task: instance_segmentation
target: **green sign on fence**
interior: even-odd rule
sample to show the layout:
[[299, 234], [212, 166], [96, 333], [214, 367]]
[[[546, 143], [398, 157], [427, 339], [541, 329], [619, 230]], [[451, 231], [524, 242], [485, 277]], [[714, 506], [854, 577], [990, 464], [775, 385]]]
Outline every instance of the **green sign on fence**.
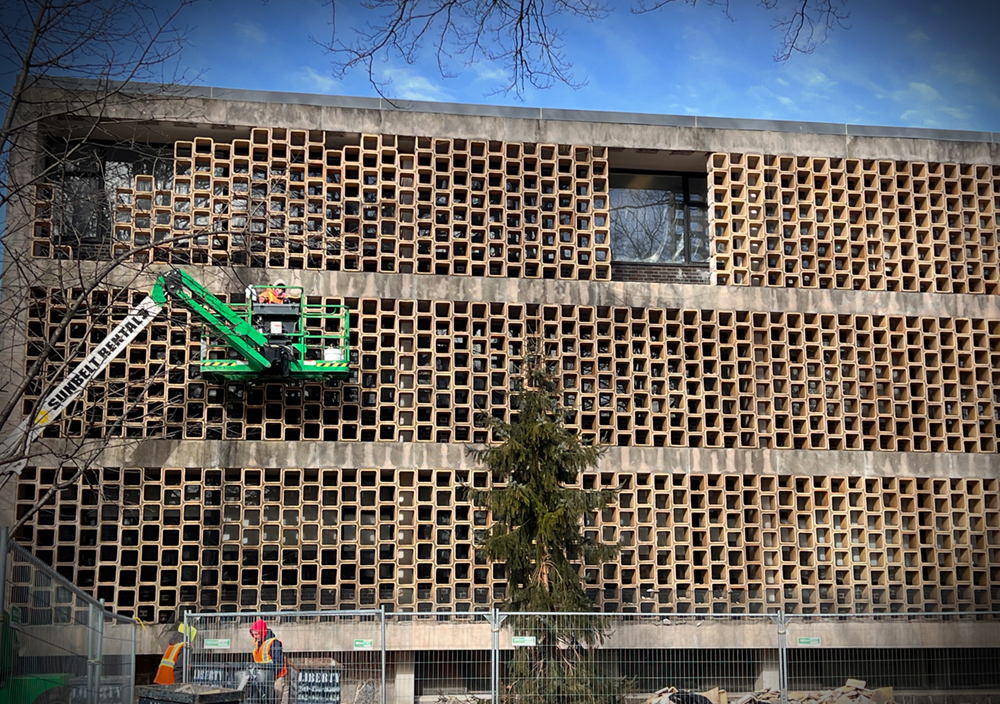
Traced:
[[512, 636], [511, 642], [513, 647], [532, 647], [536, 645], [536, 637], [532, 636]]
[[820, 647], [821, 643], [820, 637], [798, 637], [798, 645], [801, 647]]
[[354, 650], [373, 650], [373, 639], [354, 639]]
[[203, 642], [206, 649], [231, 649], [231, 639], [210, 639], [206, 638]]

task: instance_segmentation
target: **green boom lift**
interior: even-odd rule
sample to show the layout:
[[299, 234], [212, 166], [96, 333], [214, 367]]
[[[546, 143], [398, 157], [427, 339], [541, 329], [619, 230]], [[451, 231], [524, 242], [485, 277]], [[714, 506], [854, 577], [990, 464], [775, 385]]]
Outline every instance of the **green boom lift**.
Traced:
[[[349, 315], [345, 306], [309, 302], [301, 288], [278, 285], [262, 287], [250, 286], [247, 290], [247, 301], [243, 304], [225, 304], [184, 271], [175, 269], [160, 278], [149, 296], [162, 307], [169, 299], [193, 311], [208, 327], [202, 346], [201, 371], [204, 377], [227, 380], [286, 379], [334, 380], [349, 376]], [[268, 289], [284, 292], [284, 302], [258, 303], [258, 292]]]
[[349, 314], [346, 306], [323, 303], [319, 297], [304, 296], [302, 287], [277, 286], [247, 286], [245, 303], [226, 304], [184, 271], [174, 268], [157, 280], [149, 296], [139, 303], [61, 382], [36, 404], [33, 414], [26, 417], [0, 444], [0, 477], [10, 473], [19, 474], [27, 462], [27, 450], [45, 427], [55, 421], [83, 390], [155, 317], [169, 301], [186, 308], [205, 324], [200, 363], [202, 377], [222, 381], [342, 380], [350, 377]]
[[[158, 278], [150, 294], [125, 317], [66, 378], [36, 404], [34, 413], [26, 417], [12, 433], [0, 443], [0, 475], [19, 474], [27, 462], [27, 449], [47, 425], [51, 424], [82, 392], [85, 387], [146, 328], [168, 302], [185, 307], [205, 324], [200, 364], [203, 377], [219, 380], [339, 380], [350, 376], [349, 315], [346, 306], [321, 303], [318, 298], [304, 296], [302, 288], [280, 285], [247, 287], [245, 303], [226, 304], [184, 271], [175, 269]], [[0, 614], [0, 704], [64, 704], [70, 701], [67, 687], [73, 675], [68, 673], [12, 675], [17, 658], [16, 635], [5, 614]]]

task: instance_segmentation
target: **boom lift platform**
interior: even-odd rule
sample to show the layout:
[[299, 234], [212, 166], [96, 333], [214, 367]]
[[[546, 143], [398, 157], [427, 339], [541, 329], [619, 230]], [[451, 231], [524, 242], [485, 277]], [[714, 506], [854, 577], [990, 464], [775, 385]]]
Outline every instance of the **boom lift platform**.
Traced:
[[[246, 304], [226, 304], [212, 294], [186, 272], [176, 269], [159, 278], [149, 297], [161, 307], [169, 300], [183, 304], [207, 324], [208, 329], [202, 345], [201, 370], [204, 377], [222, 380], [297, 379], [321, 380], [346, 378], [349, 374], [349, 316], [345, 306], [307, 303], [301, 287], [275, 286], [248, 286]], [[259, 302], [258, 291], [282, 291], [284, 302]]]
[[349, 314], [345, 306], [309, 302], [302, 288], [280, 285], [247, 287], [245, 304], [227, 304], [214, 295], [186, 272], [174, 269], [157, 279], [149, 296], [132, 309], [121, 323], [57, 386], [36, 404], [33, 414], [25, 418], [0, 445], [0, 478], [11, 473], [19, 474], [27, 463], [27, 451], [33, 441], [81, 394], [83, 390], [156, 316], [168, 302], [183, 305], [206, 325], [201, 346], [201, 375], [210, 380], [229, 381], [340, 380], [350, 376]]

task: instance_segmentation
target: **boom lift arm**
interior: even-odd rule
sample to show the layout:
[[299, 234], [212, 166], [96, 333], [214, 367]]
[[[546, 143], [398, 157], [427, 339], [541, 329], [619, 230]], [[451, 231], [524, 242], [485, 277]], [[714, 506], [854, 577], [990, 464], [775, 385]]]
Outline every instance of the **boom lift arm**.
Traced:
[[192, 277], [182, 270], [174, 269], [158, 279], [151, 292], [150, 298], [160, 306], [165, 305], [168, 298], [180, 303], [196, 314], [225, 339], [226, 343], [241, 354], [256, 373], [262, 371], [270, 366], [269, 361], [257, 350], [268, 345], [268, 338], [239, 316], [232, 308], [212, 294]]
[[11, 473], [19, 475], [27, 463], [27, 453], [33, 443], [41, 434], [44, 428], [55, 421], [61, 414], [82, 392], [87, 385], [145, 329], [162, 308], [162, 304], [155, 301], [149, 296], [127, 314], [124, 320], [59, 384], [35, 405], [32, 415], [26, 416], [18, 426], [0, 444], [0, 478]]
[[[211, 328], [224, 346], [240, 356], [236, 359], [210, 359], [204, 354], [210, 340], [203, 340], [202, 375], [227, 380], [251, 380], [260, 378], [327, 379], [345, 378], [349, 373], [347, 347], [349, 336], [347, 311], [341, 306], [321, 306], [318, 312], [305, 312], [303, 303], [260, 304], [253, 300], [247, 301], [244, 316], [215, 296], [185, 271], [174, 269], [158, 278], [148, 296], [127, 314], [124, 320], [59, 384], [34, 406], [34, 410], [0, 444], [0, 483], [11, 474], [19, 474], [27, 464], [28, 449], [46, 427], [53, 423], [82, 392], [85, 387], [144, 330], [170, 300], [184, 306]], [[329, 323], [325, 331], [310, 333], [305, 332], [307, 317], [320, 324]], [[271, 334], [264, 332], [270, 324]]]

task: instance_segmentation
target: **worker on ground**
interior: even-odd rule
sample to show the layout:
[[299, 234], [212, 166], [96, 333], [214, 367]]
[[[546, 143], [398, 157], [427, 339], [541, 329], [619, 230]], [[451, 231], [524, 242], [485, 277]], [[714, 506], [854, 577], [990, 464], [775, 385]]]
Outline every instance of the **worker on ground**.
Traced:
[[185, 644], [185, 633], [189, 633], [187, 640], [192, 642], [198, 630], [194, 628], [187, 629], [184, 624], [180, 624], [176, 630], [171, 635], [154, 679], [154, 684], [169, 685], [175, 684], [175, 668]]
[[287, 302], [287, 293], [284, 287], [286, 285], [283, 280], [278, 279], [272, 286], [265, 289], [258, 294], [258, 303], [269, 304], [278, 304]]
[[282, 643], [262, 619], [258, 619], [251, 625], [250, 632], [254, 642], [253, 660], [258, 668], [258, 680], [262, 685], [263, 704], [287, 704], [289, 691], [287, 685], [287, 667], [284, 656]]

